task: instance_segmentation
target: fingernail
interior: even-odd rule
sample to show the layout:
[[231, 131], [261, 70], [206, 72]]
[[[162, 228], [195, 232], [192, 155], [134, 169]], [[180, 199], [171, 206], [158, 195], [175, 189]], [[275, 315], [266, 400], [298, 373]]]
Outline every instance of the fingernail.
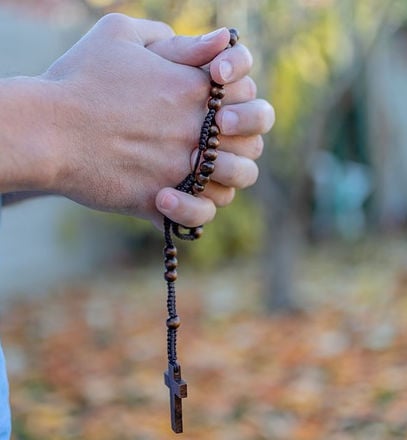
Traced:
[[171, 211], [175, 210], [178, 206], [179, 205], [179, 201], [177, 197], [171, 193], [166, 193], [161, 199], [159, 203], [160, 203], [160, 208], [163, 210], [167, 211]]
[[223, 113], [222, 120], [222, 125], [221, 129], [222, 133], [227, 134], [233, 134], [236, 130], [239, 121], [239, 117], [238, 116], [235, 112], [231, 111], [226, 111]]
[[231, 79], [233, 72], [233, 68], [232, 64], [228, 61], [226, 60], [222, 60], [220, 63], [219, 67], [220, 73], [222, 78], [225, 82]]
[[201, 40], [207, 41], [212, 39], [216, 37], [219, 34], [223, 32], [225, 28], [221, 28], [221, 29], [216, 30], [209, 33], [201, 36]]

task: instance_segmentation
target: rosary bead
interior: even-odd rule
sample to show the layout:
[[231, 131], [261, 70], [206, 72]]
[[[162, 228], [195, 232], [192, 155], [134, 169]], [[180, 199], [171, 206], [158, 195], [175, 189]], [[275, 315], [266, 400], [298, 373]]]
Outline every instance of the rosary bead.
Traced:
[[201, 173], [208, 175], [212, 174], [214, 171], [215, 167], [214, 163], [209, 161], [206, 161], [201, 163], [200, 168]]
[[201, 184], [202, 185], [206, 185], [210, 180], [209, 176], [208, 176], [204, 174], [198, 174], [196, 177], [197, 182]]
[[193, 228], [192, 232], [195, 239], [199, 239], [203, 234], [203, 227], [199, 226], [200, 227]]
[[215, 136], [215, 137], [219, 135], [220, 133], [220, 131], [217, 125], [212, 125], [209, 130], [210, 137], [211, 136]]
[[199, 182], [195, 182], [193, 186], [193, 189], [194, 193], [200, 193], [204, 191], [205, 187], [200, 183]]
[[165, 280], [169, 282], [173, 282], [176, 281], [177, 277], [177, 272], [174, 268], [173, 270], [169, 270], [165, 272], [164, 276]]
[[232, 46], [234, 46], [237, 42], [239, 38], [239, 32], [234, 28], [230, 28], [229, 30], [230, 36], [230, 40], [229, 44]]
[[176, 329], [180, 326], [181, 322], [181, 321], [178, 315], [177, 315], [173, 317], [169, 317], [166, 321], [166, 324], [169, 329]]
[[215, 136], [210, 136], [207, 143], [209, 148], [218, 148], [220, 146], [220, 142], [218, 138]]
[[225, 91], [223, 87], [212, 87], [210, 91], [210, 95], [211, 97], [221, 99], [225, 97]]
[[213, 79], [212, 81], [211, 79], [210, 84], [212, 87], [216, 87], [220, 88], [223, 87], [223, 84], [220, 84], [216, 82]]
[[210, 161], [214, 161], [216, 160], [218, 155], [218, 151], [216, 149], [212, 148], [208, 148], [208, 149], [204, 151], [203, 156], [206, 160]]
[[164, 256], [169, 259], [177, 256], [177, 249], [173, 244], [172, 246], [168, 246], [164, 248]]
[[[164, 237], [165, 241], [164, 256], [165, 271], [163, 275], [167, 283], [167, 317], [166, 321], [167, 331], [167, 346], [168, 368], [164, 375], [165, 383], [170, 393], [170, 405], [171, 425], [174, 432], [179, 434], [183, 431], [182, 408], [182, 399], [187, 397], [187, 385], [181, 376], [181, 368], [177, 360], [177, 330], [182, 324], [176, 310], [176, 286], [178, 261], [176, 257], [177, 250], [173, 243], [172, 236], [187, 240], [199, 239], [203, 233], [203, 227], [186, 227], [166, 217], [164, 217]], [[175, 188], [187, 194], [198, 195], [205, 189], [205, 185], [210, 182], [210, 176], [215, 170], [215, 161], [218, 156], [220, 130], [215, 121], [217, 111], [221, 109], [222, 100], [225, 96], [225, 86], [211, 80], [209, 88], [209, 96], [206, 101], [207, 113], [201, 126], [197, 146], [199, 150], [191, 171]], [[229, 48], [236, 44], [239, 38], [238, 31], [232, 27], [229, 31]]]
[[177, 268], [178, 262], [177, 258], [173, 257], [165, 260], [165, 266], [167, 270], [173, 270]]
[[213, 98], [209, 100], [208, 104], [208, 108], [217, 111], [221, 108], [221, 100], [216, 98]]

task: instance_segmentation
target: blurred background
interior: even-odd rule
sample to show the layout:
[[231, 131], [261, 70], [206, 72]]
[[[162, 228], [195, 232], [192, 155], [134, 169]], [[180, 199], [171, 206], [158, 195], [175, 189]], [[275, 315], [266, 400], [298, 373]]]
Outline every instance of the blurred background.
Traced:
[[[290, 440], [407, 439], [407, 234], [407, 3], [403, 0], [150, 0], [0, 0], [0, 75], [37, 75], [82, 36], [101, 15], [113, 11], [165, 21], [181, 34], [200, 34], [222, 25], [240, 28], [241, 37], [256, 59], [253, 74], [259, 86], [259, 95], [272, 101], [278, 117], [274, 130], [265, 137], [266, 149], [260, 162], [261, 178], [253, 190], [241, 192], [233, 206], [221, 211], [198, 243], [180, 244], [179, 308], [181, 317], [180, 358], [190, 389], [185, 404], [185, 439]], [[0, 239], [0, 331], [9, 369], [14, 422], [14, 440], [64, 439], [143, 440], [170, 438], [167, 389], [161, 382], [165, 364], [165, 288], [162, 276], [162, 235], [146, 222], [93, 212], [62, 199], [47, 196], [3, 209]]]

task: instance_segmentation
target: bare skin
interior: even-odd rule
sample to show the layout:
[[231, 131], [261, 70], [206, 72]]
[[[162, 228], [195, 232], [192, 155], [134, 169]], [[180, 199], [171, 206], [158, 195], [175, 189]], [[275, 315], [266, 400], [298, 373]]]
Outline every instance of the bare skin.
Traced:
[[[231, 202], [236, 188], [244, 188], [256, 182], [258, 170], [254, 161], [260, 156], [263, 146], [261, 135], [270, 129], [274, 121], [274, 111], [268, 102], [256, 98], [256, 85], [248, 75], [253, 61], [249, 52], [242, 44], [223, 51], [228, 41], [228, 29], [221, 29], [205, 37], [178, 37], [163, 23], [134, 19], [118, 14], [110, 14], [99, 21], [85, 36], [42, 75], [34, 78], [23, 77], [0, 80], [0, 157], [0, 192], [25, 191], [43, 191], [62, 195], [91, 208], [143, 217], [159, 223], [163, 214], [184, 225], [193, 226], [211, 221], [216, 212], [216, 206], [225, 206]], [[213, 179], [202, 196], [194, 197], [173, 189], [190, 171], [202, 121], [205, 115], [209, 84], [209, 72], [215, 81], [226, 84], [226, 99], [216, 118], [221, 131], [221, 149]]]

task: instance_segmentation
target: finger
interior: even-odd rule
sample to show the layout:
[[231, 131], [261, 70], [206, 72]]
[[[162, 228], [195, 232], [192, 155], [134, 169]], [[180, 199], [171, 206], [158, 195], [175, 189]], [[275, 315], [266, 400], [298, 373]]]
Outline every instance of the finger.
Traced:
[[206, 223], [212, 220], [216, 213], [216, 207], [212, 200], [203, 196], [199, 197], [195, 197], [189, 194], [178, 191], [172, 188], [164, 188], [159, 191], [156, 197], [156, 207], [161, 213], [179, 224], [189, 227], [195, 227]]
[[121, 13], [110, 13], [100, 19], [95, 26], [98, 29], [102, 31], [102, 35], [108, 38], [125, 38], [130, 40], [143, 46], [149, 45], [156, 41], [165, 40], [174, 36], [174, 32], [170, 26], [162, 22], [143, 19], [133, 18]]
[[220, 136], [220, 150], [233, 153], [240, 156], [244, 156], [250, 159], [254, 160], [258, 159], [261, 155], [263, 151], [264, 147], [264, 141], [261, 135], [253, 135], [251, 136]]
[[222, 105], [227, 105], [241, 103], [254, 100], [256, 97], [257, 92], [257, 88], [256, 84], [253, 79], [248, 76], [246, 76], [241, 79], [235, 82], [225, 85], [225, 96], [222, 101]]
[[236, 190], [232, 187], [227, 187], [216, 182], [212, 181], [206, 185], [203, 195], [208, 198], [212, 200], [217, 207], [224, 207], [230, 204], [233, 200], [235, 196]]
[[[233, 153], [223, 151], [219, 149], [215, 165], [215, 170], [211, 176], [211, 181], [222, 185], [226, 187], [230, 187], [242, 189], [252, 185], [256, 182], [259, 172], [258, 167], [254, 161], [243, 156], [239, 156]], [[191, 167], [195, 162], [197, 151], [195, 151], [191, 156]]]
[[193, 66], [200, 66], [209, 63], [217, 54], [225, 49], [229, 41], [229, 32], [226, 28], [222, 28], [208, 34], [196, 37], [174, 36], [166, 40], [155, 41], [148, 45], [148, 49], [168, 60], [178, 63]]
[[253, 58], [249, 50], [244, 45], [238, 44], [230, 48], [223, 51], [213, 59], [209, 67], [211, 76], [214, 81], [220, 84], [226, 84], [237, 81], [248, 74], [253, 64]]
[[274, 123], [275, 119], [275, 115], [273, 107], [266, 101], [261, 99], [256, 99], [249, 102], [231, 105], [227, 105], [221, 108], [216, 115], [216, 121], [220, 129], [222, 134], [232, 136], [245, 136], [263, 134], [269, 131]]

